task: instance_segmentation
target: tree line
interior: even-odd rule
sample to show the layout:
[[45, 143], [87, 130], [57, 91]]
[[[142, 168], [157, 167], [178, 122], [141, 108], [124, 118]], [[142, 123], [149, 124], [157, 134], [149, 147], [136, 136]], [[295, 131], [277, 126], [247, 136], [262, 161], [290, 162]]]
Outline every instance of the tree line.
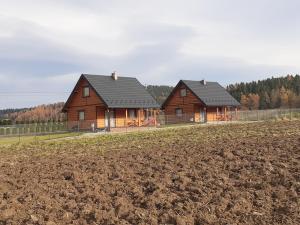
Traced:
[[50, 104], [46, 105], [39, 105], [39, 106], [27, 109], [17, 110], [10, 110], [6, 111], [7, 113], [2, 115], [0, 119], [0, 125], [9, 125], [13, 123], [26, 123], [47, 122], [57, 121], [58, 122], [63, 121], [67, 118], [66, 117], [64, 113], [62, 113], [62, 109], [64, 104], [63, 102], [59, 102], [59, 103]]
[[154, 97], [159, 104], [162, 104], [171, 92], [173, 89], [173, 87], [172, 86], [162, 85], [149, 85], [147, 86], [146, 87], [147, 91]]
[[248, 110], [263, 109], [286, 108], [295, 108], [300, 107], [300, 75], [286, 75], [288, 76], [275, 78], [273, 77], [268, 79], [256, 81], [245, 83], [243, 82], [227, 86], [227, 89], [231, 95], [237, 99], [241, 104], [243, 109]]

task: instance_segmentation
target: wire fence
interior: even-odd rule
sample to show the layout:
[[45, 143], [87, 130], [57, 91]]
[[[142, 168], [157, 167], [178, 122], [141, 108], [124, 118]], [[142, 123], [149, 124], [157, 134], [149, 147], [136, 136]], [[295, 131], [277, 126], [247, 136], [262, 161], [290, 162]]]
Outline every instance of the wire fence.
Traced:
[[6, 125], [0, 126], [0, 136], [11, 136], [26, 135], [39, 134], [39, 135], [51, 133], [55, 133], [60, 132], [67, 131], [67, 123], [65, 122], [50, 122], [46, 123], [30, 123], [24, 124]]
[[[195, 114], [167, 115], [161, 113], [155, 117], [150, 117], [143, 120], [132, 119], [127, 121], [127, 120], [115, 118], [110, 121], [111, 131], [127, 132], [130, 131], [148, 129], [156, 127], [161, 127], [182, 124], [190, 124], [212, 122], [235, 121], [253, 121], [276, 120], [287, 120], [300, 119], [300, 109], [272, 109], [270, 110], [238, 111], [229, 111], [226, 113], [217, 113], [205, 115], [205, 118]], [[105, 132], [109, 131], [107, 127], [107, 121], [100, 122], [96, 120], [85, 120], [83, 121], [53, 122], [43, 123], [34, 123], [20, 124], [0, 126], [0, 138], [10, 137], [33, 136], [44, 136], [48, 135], [49, 139], [56, 138], [55, 134], [64, 134], [68, 133], [72, 137], [75, 133], [90, 132]]]
[[[293, 108], [289, 109], [278, 109], [262, 110], [242, 111], [237, 112], [237, 116], [236, 120], [239, 121], [255, 121], [274, 120], [281, 120], [285, 119], [287, 120], [300, 119], [300, 108]], [[233, 115], [232, 111], [230, 114]]]

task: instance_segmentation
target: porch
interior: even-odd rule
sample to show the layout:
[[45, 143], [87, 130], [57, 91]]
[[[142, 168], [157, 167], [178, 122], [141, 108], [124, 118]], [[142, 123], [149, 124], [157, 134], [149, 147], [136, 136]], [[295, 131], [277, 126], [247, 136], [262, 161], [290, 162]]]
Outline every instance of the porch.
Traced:
[[229, 121], [236, 120], [237, 116], [238, 108], [236, 107], [222, 106], [224, 107], [206, 107], [202, 108], [202, 112], [204, 112], [203, 116], [205, 117], [206, 122], [221, 121]]
[[97, 107], [96, 111], [97, 119], [97, 128], [120, 128], [135, 127], [152, 126], [156, 126], [157, 122], [156, 118], [158, 110], [154, 109], [130, 108], [123, 108], [109, 109], [105, 108]]

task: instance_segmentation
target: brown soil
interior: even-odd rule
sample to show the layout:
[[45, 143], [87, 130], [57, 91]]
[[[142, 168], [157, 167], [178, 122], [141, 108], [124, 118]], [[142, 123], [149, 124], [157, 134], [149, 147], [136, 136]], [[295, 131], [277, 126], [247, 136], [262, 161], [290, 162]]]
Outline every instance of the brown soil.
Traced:
[[48, 225], [65, 224], [197, 224], [300, 224], [299, 210], [300, 176], [300, 121], [284, 122], [204, 127], [199, 126], [187, 128], [161, 130], [154, 132], [108, 136], [86, 140], [68, 141], [53, 143], [41, 143], [21, 146], [17, 145], [5, 148], [0, 151], [0, 225], [17, 224], [44, 224]]

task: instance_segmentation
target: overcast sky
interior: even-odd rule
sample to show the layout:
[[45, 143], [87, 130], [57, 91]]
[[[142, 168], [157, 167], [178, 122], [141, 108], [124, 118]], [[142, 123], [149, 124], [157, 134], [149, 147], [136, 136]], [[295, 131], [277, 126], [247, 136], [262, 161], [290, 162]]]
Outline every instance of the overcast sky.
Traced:
[[180, 0], [121, 0], [117, 1], [87, 0], [0, 0], [0, 108], [33, 106], [38, 104], [65, 101], [81, 73], [108, 74], [115, 70], [121, 75], [135, 76], [144, 84], [162, 84], [175, 85], [179, 79], [185, 79], [218, 81], [223, 85], [243, 81], [249, 81], [274, 76], [300, 73], [300, 0]]

